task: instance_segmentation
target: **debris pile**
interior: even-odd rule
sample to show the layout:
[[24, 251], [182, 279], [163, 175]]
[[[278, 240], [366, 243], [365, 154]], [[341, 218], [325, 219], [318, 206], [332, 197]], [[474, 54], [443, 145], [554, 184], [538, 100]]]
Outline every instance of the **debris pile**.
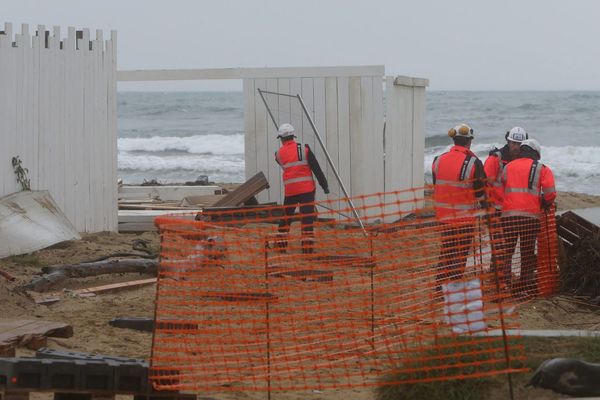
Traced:
[[558, 232], [563, 251], [561, 262], [560, 279], [562, 292], [579, 296], [587, 296], [591, 299], [600, 298], [600, 254], [600, 228], [572, 211], [568, 211], [561, 215], [557, 220]]

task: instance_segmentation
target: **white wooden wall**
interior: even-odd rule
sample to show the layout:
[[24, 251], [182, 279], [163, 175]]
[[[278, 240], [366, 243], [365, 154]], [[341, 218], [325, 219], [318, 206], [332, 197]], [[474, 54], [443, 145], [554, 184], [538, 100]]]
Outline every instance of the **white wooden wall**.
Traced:
[[[425, 93], [428, 81], [424, 79], [405, 77], [395, 77], [387, 76], [386, 84], [387, 111], [386, 115], [385, 150], [386, 157], [385, 168], [385, 191], [389, 192], [411, 188], [422, 188], [424, 184], [424, 162], [425, 122]], [[417, 190], [413, 193], [404, 193], [399, 199], [408, 203], [402, 203], [402, 210], [407, 211], [413, 210], [415, 205], [420, 206], [421, 202], [411, 203], [409, 201], [415, 198], [423, 198], [423, 190]], [[394, 201], [396, 199], [389, 196], [386, 202]]]
[[[244, 78], [246, 150], [246, 176], [250, 177], [258, 171], [264, 171], [272, 188], [260, 195], [260, 201], [281, 201], [283, 197], [283, 187], [280, 169], [274, 160], [274, 154], [280, 144], [276, 137], [276, 130], [260, 96], [257, 89], [302, 96], [350, 195], [358, 196], [423, 186], [425, 91], [428, 81], [424, 79], [401, 77], [384, 77], [384, 67], [366, 67], [361, 71], [352, 70], [352, 74], [345, 73], [343, 66], [335, 71], [321, 71], [317, 68], [294, 69], [288, 72], [277, 69], [271, 78]], [[327, 176], [331, 191], [329, 198], [341, 198], [343, 194], [329, 166], [296, 99], [281, 96], [265, 95], [278, 124], [289, 122], [296, 128], [298, 140], [311, 146]], [[387, 107], [384, 119], [384, 81], [386, 86]], [[317, 199], [327, 198], [318, 186]], [[387, 124], [384, 138], [384, 120]], [[343, 203], [339, 206], [344, 209], [347, 204]]]
[[11, 23], [7, 23], [0, 37], [0, 169], [0, 195], [6, 195], [19, 190], [11, 164], [12, 157], [19, 155], [24, 167], [28, 168], [32, 190], [48, 190], [79, 232], [115, 231], [117, 227], [117, 184], [116, 83], [116, 32], [111, 32], [111, 39], [104, 41], [100, 29], [92, 39], [88, 29], [83, 29], [83, 37], [77, 40], [75, 28], [69, 27], [66, 37], [61, 38], [60, 28], [56, 27], [48, 33], [42, 24], [31, 35], [27, 24], [22, 25], [21, 33], [13, 34]]
[[[317, 127], [348, 192], [353, 196], [384, 191], [383, 136], [383, 66], [347, 69], [343, 66], [335, 70], [316, 68], [279, 69], [273, 72], [273, 78], [244, 78], [246, 158], [246, 176], [250, 177], [258, 171], [263, 171], [272, 186], [259, 197], [261, 201], [281, 201], [283, 197], [283, 187], [280, 167], [274, 162], [274, 154], [281, 144], [276, 137], [276, 129], [261, 99], [257, 89], [296, 95], [301, 95]], [[297, 99], [283, 96], [267, 95], [267, 101], [273, 112], [278, 124], [289, 122], [295, 127], [298, 140], [310, 145], [327, 177], [330, 188], [329, 198], [333, 199], [343, 197], [343, 193], [309, 124]], [[318, 186], [317, 199], [327, 198]]]

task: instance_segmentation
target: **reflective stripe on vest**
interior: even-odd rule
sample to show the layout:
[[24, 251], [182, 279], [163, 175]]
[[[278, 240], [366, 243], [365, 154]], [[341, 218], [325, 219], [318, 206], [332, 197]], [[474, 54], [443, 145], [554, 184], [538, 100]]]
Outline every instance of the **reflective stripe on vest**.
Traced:
[[464, 204], [453, 204], [438, 202], [434, 202], [435, 206], [438, 207], [456, 210], [473, 210], [478, 209], [478, 205], [476, 204], [468, 204], [470, 205]]
[[308, 176], [304, 177], [301, 177], [288, 179], [283, 181], [285, 185], [286, 184], [290, 184], [293, 183], [309, 181], [313, 181], [313, 180], [312, 176]]
[[297, 166], [308, 165], [308, 161], [305, 160], [301, 160], [301, 161], [290, 162], [282, 165], [282, 168], [286, 168], [293, 167]]
[[528, 193], [536, 196], [540, 196], [540, 182], [541, 172], [543, 164], [534, 161], [531, 166], [529, 174], [528, 184], [528, 188], [506, 188], [504, 193]]
[[440, 184], [445, 185], [456, 187], [464, 188], [468, 189], [473, 187], [471, 182], [461, 182], [445, 180], [436, 180], [436, 184]]
[[538, 212], [531, 212], [520, 210], [511, 210], [509, 211], [503, 211], [502, 213], [502, 217], [521, 216], [535, 218], [540, 218], [540, 213]]

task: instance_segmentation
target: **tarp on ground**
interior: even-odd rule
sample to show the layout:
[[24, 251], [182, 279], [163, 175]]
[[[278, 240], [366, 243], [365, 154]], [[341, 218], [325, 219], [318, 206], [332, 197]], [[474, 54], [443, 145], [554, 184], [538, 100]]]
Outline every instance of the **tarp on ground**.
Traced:
[[0, 258], [28, 253], [42, 249], [63, 241], [81, 238], [77, 231], [57, 205], [48, 191], [21, 191], [0, 198]]

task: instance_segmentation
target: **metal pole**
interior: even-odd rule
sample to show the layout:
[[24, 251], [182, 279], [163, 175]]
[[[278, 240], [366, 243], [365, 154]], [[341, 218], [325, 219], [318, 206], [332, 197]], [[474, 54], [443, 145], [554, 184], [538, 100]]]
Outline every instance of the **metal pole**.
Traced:
[[260, 95], [263, 102], [264, 103], [269, 115], [271, 118], [274, 124], [276, 129], [278, 129], [279, 128], [277, 122], [274, 117], [263, 95], [263, 91], [259, 88], [260, 89], [257, 89]]
[[[494, 231], [494, 227], [492, 223], [489, 208], [486, 211], [485, 219], [489, 234], [491, 243], [491, 268], [494, 273], [494, 279], [496, 290], [498, 297], [498, 305], [501, 328], [504, 351], [505, 361], [507, 369], [511, 369], [508, 340], [505, 323], [503, 305], [504, 307], [503, 296], [501, 292], [499, 270], [498, 272], [499, 264], [505, 261], [503, 260], [498, 260], [493, 242], [492, 233]], [[507, 376], [509, 392], [509, 399], [514, 400], [514, 392], [511, 373], [508, 371]]]
[[268, 253], [269, 245], [268, 238], [265, 238], [263, 249], [264, 251], [265, 275], [266, 299], [265, 303], [266, 319], [266, 335], [267, 367], [267, 400], [271, 400], [271, 363], [270, 354], [271, 350], [270, 345], [270, 322], [269, 295], [269, 268]]
[[296, 97], [297, 97], [304, 111], [321, 147], [325, 154], [328, 162], [333, 171], [336, 178], [344, 194], [347, 201], [351, 208], [353, 213], [359, 224], [365, 236], [368, 237], [368, 234], [360, 217], [357, 212], [355, 207], [341, 179], [335, 166], [334, 165], [328, 152], [314, 123], [299, 93]]

